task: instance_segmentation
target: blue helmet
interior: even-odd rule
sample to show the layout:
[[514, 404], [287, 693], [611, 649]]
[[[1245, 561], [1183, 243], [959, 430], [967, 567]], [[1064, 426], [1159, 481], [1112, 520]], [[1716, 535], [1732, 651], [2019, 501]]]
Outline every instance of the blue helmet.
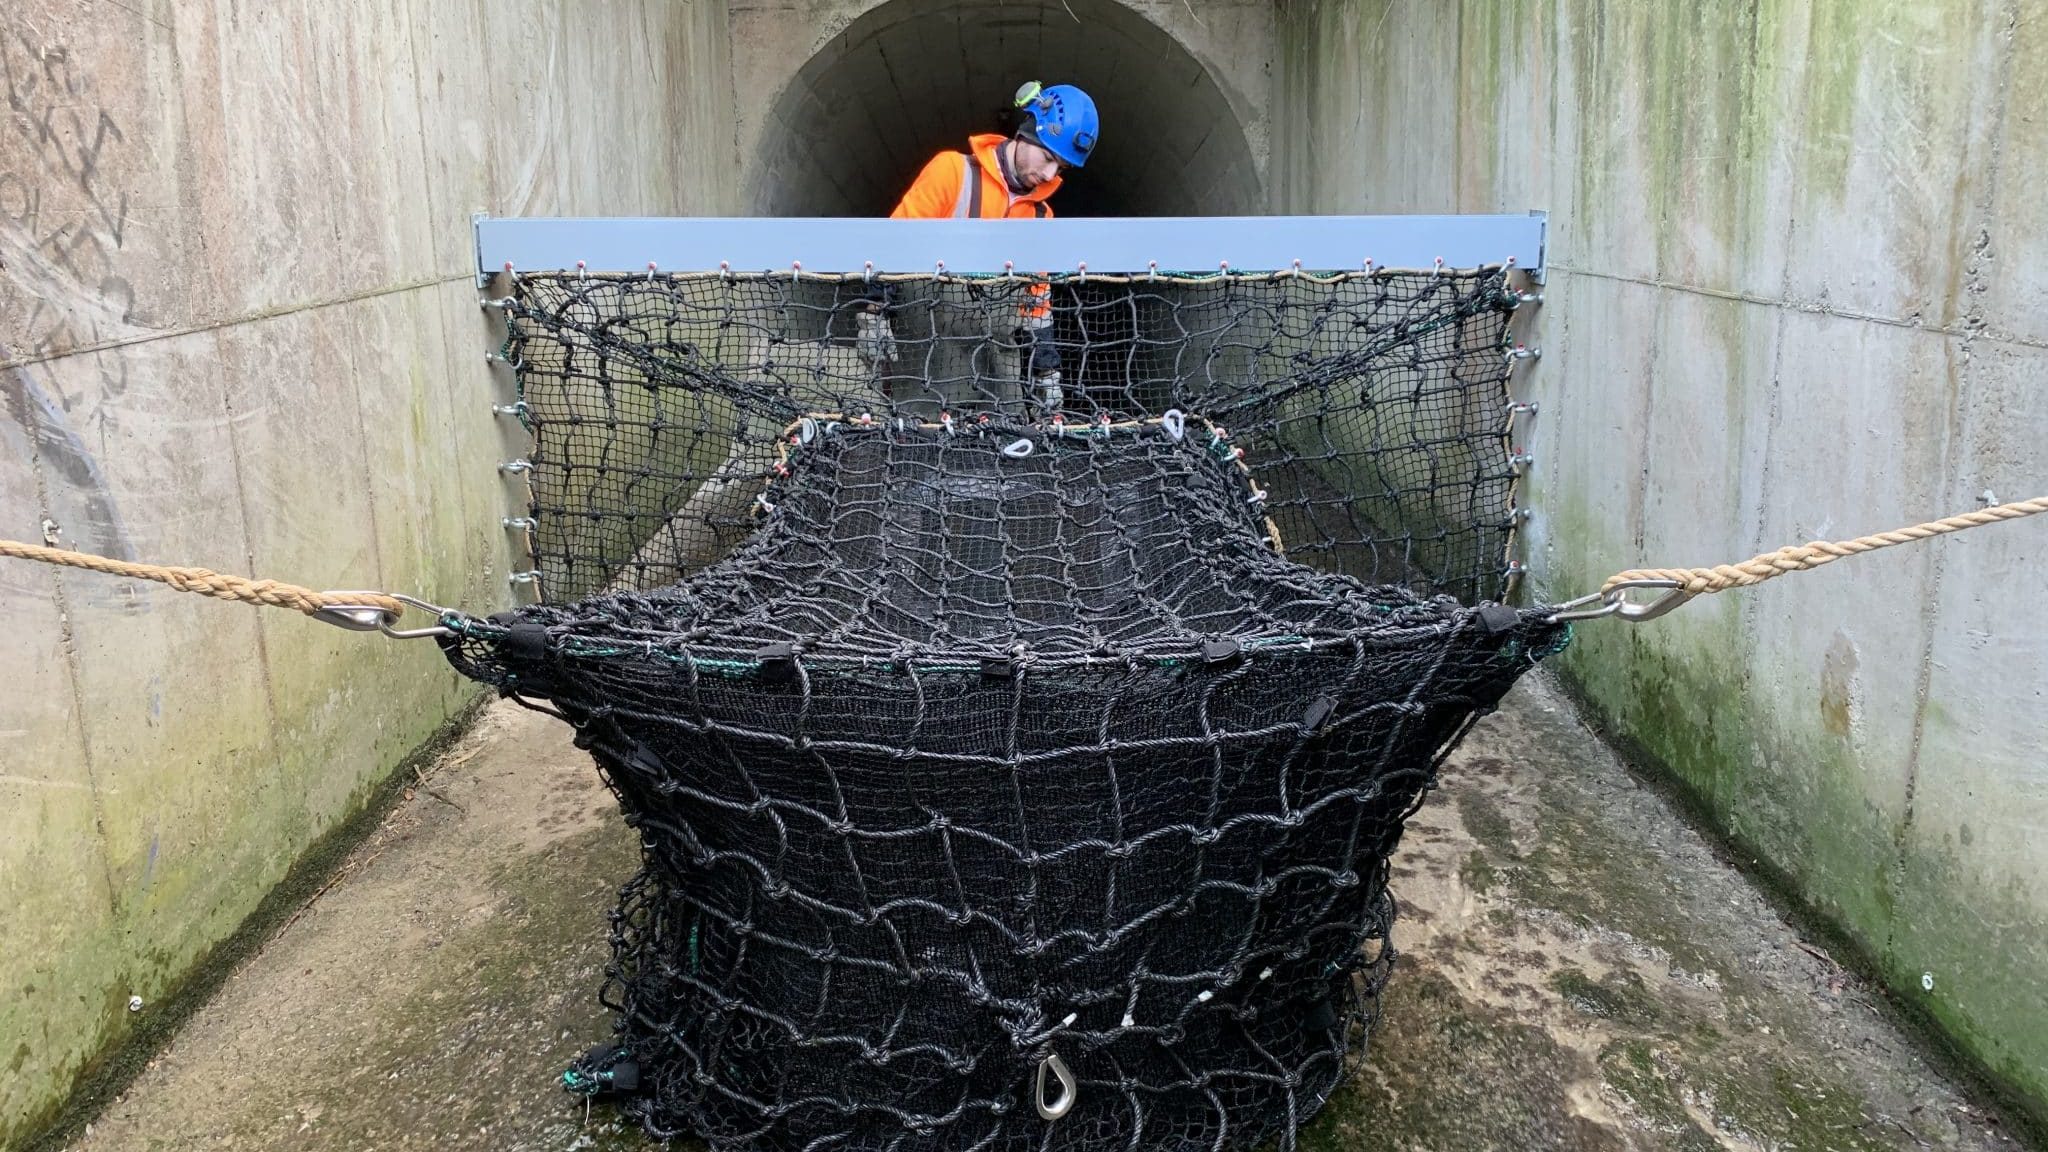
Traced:
[[1097, 144], [1099, 129], [1097, 109], [1092, 99], [1078, 87], [1062, 84], [1043, 88], [1034, 80], [1024, 85], [1017, 93], [1016, 106], [1029, 115], [1029, 122], [1023, 125], [1020, 134], [1043, 147], [1067, 164], [1076, 168], [1084, 166]]

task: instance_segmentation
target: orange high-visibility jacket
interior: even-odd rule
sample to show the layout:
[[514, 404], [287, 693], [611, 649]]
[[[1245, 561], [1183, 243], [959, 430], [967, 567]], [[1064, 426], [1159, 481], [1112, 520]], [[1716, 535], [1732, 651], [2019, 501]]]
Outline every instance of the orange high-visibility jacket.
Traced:
[[[1022, 196], [1011, 196], [995, 152], [1008, 138], [1000, 134], [983, 134], [969, 137], [970, 152], [941, 151], [929, 161], [890, 215], [898, 219], [1017, 219], [1050, 218], [1054, 214], [1046, 199], [1063, 183], [1057, 176]], [[1030, 299], [1019, 306], [1020, 315], [1042, 323], [1051, 315], [1049, 287], [1043, 283], [1033, 283], [1027, 290]]]
[[1058, 176], [1022, 196], [1011, 196], [996, 156], [996, 149], [1009, 138], [999, 134], [983, 134], [969, 138], [971, 152], [941, 151], [929, 161], [891, 214], [892, 218], [923, 219], [966, 218], [1050, 218], [1053, 214], [1047, 200], [1062, 182]]

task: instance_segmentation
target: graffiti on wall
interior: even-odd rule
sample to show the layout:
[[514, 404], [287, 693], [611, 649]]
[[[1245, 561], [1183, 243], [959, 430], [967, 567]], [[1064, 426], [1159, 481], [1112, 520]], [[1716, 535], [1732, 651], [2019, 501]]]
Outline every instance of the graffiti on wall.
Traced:
[[41, 468], [39, 519], [63, 526], [74, 545], [123, 557], [129, 549], [98, 457], [104, 455], [117, 399], [129, 389], [128, 358], [115, 353], [92, 356], [97, 396], [87, 430], [70, 417], [76, 399], [48, 385], [41, 366], [69, 354], [117, 340], [135, 330], [136, 293], [121, 269], [130, 223], [130, 195], [106, 175], [106, 162], [128, 143], [115, 115], [95, 98], [90, 81], [63, 45], [38, 44], [25, 27], [0, 33], [0, 93], [6, 105], [0, 120], [0, 328], [11, 336], [0, 348], [0, 399], [12, 417], [7, 439], [25, 435]]

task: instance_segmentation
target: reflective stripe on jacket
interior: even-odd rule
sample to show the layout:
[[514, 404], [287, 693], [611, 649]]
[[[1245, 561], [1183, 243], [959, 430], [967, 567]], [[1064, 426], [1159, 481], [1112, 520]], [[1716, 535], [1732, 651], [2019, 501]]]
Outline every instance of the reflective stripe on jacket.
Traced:
[[938, 153], [925, 166], [891, 214], [892, 218], [923, 219], [965, 218], [1012, 219], [1049, 218], [1054, 214], [1047, 200], [1062, 182], [1057, 176], [1022, 196], [1011, 198], [996, 155], [997, 148], [1009, 138], [997, 133], [970, 137], [970, 152], [947, 151]]

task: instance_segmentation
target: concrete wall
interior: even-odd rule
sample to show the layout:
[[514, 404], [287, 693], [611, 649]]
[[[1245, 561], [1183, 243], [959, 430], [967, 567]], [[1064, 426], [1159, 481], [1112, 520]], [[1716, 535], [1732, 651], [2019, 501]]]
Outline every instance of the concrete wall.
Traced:
[[[0, 15], [0, 538], [39, 539], [47, 518], [80, 550], [276, 577], [319, 587], [384, 587], [483, 610], [508, 601], [504, 491], [493, 468], [508, 446], [487, 405], [504, 398], [481, 358], [492, 331], [471, 281], [470, 214], [709, 213], [737, 207], [728, 32], [721, 2], [238, 4], [223, 0], [9, 0]], [[5, 561], [0, 574], [0, 1088], [0, 1147], [43, 1119], [85, 1065], [148, 1018], [126, 1011], [131, 993], [153, 1006], [253, 909], [311, 840], [348, 815], [389, 769], [472, 696], [431, 647], [347, 634], [291, 614], [197, 599], [158, 587]]]
[[1087, 168], [1071, 177], [1054, 202], [1060, 214], [1230, 214], [1263, 212], [1274, 9], [1268, 0], [1227, 0], [1190, 5], [1180, 0], [1071, 0], [1023, 5], [1009, 0], [734, 0], [732, 6], [738, 134], [748, 212], [766, 215], [885, 215], [934, 151], [962, 147], [968, 134], [993, 130], [994, 117], [1026, 79], [1080, 84], [1104, 111], [1101, 147]]
[[[2048, 1], [1822, 0], [1671, 4], [1634, 0], [1359, 0], [1282, 6], [1271, 180], [1280, 211], [1551, 211], [1551, 277], [1535, 338], [1545, 355], [1523, 386], [1543, 407], [1532, 428], [1530, 556], [1538, 599], [1575, 596], [1619, 568], [1728, 562], [1788, 543], [1852, 536], [1971, 508], [1986, 489], [2007, 501], [2048, 492], [2048, 199], [2048, 81], [2034, 65], [2048, 49]], [[1738, 844], [1856, 942], [1899, 992], [1996, 1074], [2048, 1111], [2048, 574], [2048, 520], [1987, 528], [1704, 600], [1650, 626], [1584, 625], [1566, 666], [1603, 724], [1662, 763]]]

